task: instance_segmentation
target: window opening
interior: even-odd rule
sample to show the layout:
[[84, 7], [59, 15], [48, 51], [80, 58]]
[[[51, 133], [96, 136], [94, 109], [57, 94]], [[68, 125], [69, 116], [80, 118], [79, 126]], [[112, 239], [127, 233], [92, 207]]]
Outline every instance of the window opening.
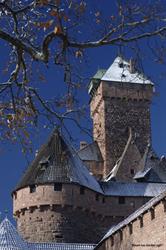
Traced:
[[31, 185], [30, 188], [30, 193], [32, 193], [36, 192], [36, 186], [35, 185]]
[[62, 183], [54, 183], [54, 191], [62, 191]]
[[119, 198], [119, 204], [125, 204], [125, 197], [121, 196]]

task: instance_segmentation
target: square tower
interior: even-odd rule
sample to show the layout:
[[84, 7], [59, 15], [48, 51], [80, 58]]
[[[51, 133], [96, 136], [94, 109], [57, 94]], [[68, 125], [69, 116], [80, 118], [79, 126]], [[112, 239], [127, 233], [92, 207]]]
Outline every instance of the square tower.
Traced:
[[132, 137], [142, 156], [148, 144], [151, 140], [150, 104], [153, 94], [154, 86], [152, 82], [148, 80], [145, 76], [137, 71], [136, 70], [132, 62], [128, 62], [119, 57], [118, 56], [108, 70], [99, 70], [92, 79], [89, 86], [89, 93], [91, 97], [90, 106], [91, 112], [91, 116], [93, 120], [93, 135], [94, 139], [98, 144], [104, 161], [103, 176], [107, 176], [122, 154], [129, 136], [129, 128], [131, 128], [132, 133]]

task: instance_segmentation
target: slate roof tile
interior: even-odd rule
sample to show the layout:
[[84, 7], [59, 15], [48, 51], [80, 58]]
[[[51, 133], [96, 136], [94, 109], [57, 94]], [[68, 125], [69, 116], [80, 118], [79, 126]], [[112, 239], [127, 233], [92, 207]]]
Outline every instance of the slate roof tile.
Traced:
[[0, 227], [0, 249], [3, 250], [26, 250], [28, 249], [27, 245], [20, 236], [15, 228], [7, 218], [6, 218], [1, 222]]
[[94, 161], [99, 162], [103, 161], [103, 159], [99, 148], [97, 142], [91, 142], [93, 143], [89, 144], [82, 149], [81, 148], [78, 152], [78, 154], [81, 160], [86, 161]]
[[90, 174], [87, 168], [81, 160], [78, 155], [72, 147], [72, 146], [68, 144], [58, 131], [54, 131], [46, 144], [41, 147], [38, 154], [32, 163], [28, 168], [25, 173], [15, 190], [28, 186], [33, 185], [53, 183], [57, 182], [66, 183], [75, 183], [84, 186], [93, 190], [97, 192], [102, 193], [102, 189], [101, 189], [99, 184], [95, 178]]
[[122, 196], [135, 197], [133, 196], [142, 197], [153, 197], [158, 195], [164, 191], [166, 191], [166, 184], [162, 183], [144, 183], [140, 182], [132, 183], [119, 182], [113, 181], [109, 181], [107, 182], [103, 182], [102, 181], [101, 186], [105, 195], [110, 196]]
[[162, 183], [166, 183], [166, 163], [165, 159], [159, 159], [159, 158], [154, 151], [151, 146], [152, 145], [148, 145], [148, 146], [142, 159], [140, 163], [140, 169], [143, 169], [135, 174], [134, 179], [138, 181], [142, 180], [145, 182]]
[[68, 243], [29, 243], [23, 240], [20, 236], [15, 228], [7, 218], [5, 218], [0, 224], [0, 250], [93, 250], [95, 246], [94, 244]]

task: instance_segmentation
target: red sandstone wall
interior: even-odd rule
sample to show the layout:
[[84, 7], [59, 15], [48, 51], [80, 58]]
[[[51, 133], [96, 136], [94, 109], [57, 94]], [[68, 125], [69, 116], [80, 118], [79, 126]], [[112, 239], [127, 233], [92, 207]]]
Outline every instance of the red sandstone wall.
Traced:
[[84, 161], [84, 162], [89, 170], [90, 172], [91, 173], [95, 176], [97, 180], [101, 180], [103, 176], [103, 164], [104, 164], [103, 162], [89, 161]]
[[139, 84], [135, 85], [127, 83], [122, 84], [106, 82], [101, 82], [101, 83], [94, 96], [91, 102], [91, 116], [93, 120], [93, 133], [94, 139], [98, 142], [104, 161], [104, 176], [108, 175], [111, 170], [122, 153], [126, 144], [128, 137], [128, 127], [132, 127], [132, 131], [136, 138], [136, 144], [141, 154], [143, 154], [145, 150], [151, 136], [150, 113], [150, 103], [152, 96], [152, 87], [148, 85], [143, 85]]
[[[54, 191], [54, 185], [45, 185], [37, 186], [35, 193], [30, 193], [29, 187], [17, 191], [13, 198], [14, 204], [14, 216], [16, 217], [18, 230], [25, 239], [31, 242], [37, 241], [42, 242], [54, 241], [61, 242], [92, 242], [96, 243], [108, 229], [112, 225], [116, 224], [121, 221], [130, 214], [137, 208], [141, 206], [146, 200], [141, 197], [129, 197], [125, 198], [125, 204], [119, 204], [119, 197], [106, 197], [89, 189], [84, 188], [84, 194], [80, 194], [80, 186], [69, 184], [63, 184], [62, 191]], [[82, 227], [84, 231], [80, 231]]]
[[134, 221], [120, 230], [110, 237], [97, 248], [97, 250], [151, 250], [155, 249], [161, 250], [165, 250], [166, 248], [166, 211], [163, 202], [160, 202], [159, 204], [141, 216], [137, 218], [138, 219]]

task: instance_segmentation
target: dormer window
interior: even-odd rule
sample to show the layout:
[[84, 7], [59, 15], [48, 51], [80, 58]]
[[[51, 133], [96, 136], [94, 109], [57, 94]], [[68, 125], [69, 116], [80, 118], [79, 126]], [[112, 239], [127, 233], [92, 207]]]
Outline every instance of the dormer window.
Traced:
[[30, 193], [32, 193], [36, 192], [36, 185], [31, 185], [30, 188]]
[[45, 171], [48, 166], [48, 162], [47, 162], [40, 164], [41, 168], [40, 169], [41, 171]]
[[49, 161], [48, 156], [47, 158], [43, 158], [39, 163], [40, 164], [39, 167], [38, 174], [39, 176], [43, 174], [44, 174], [44, 173], [48, 167], [49, 165]]
[[44, 157], [41, 161], [40, 159], [39, 165], [40, 163], [40, 171], [45, 171], [49, 164], [49, 157], [45, 158]]

